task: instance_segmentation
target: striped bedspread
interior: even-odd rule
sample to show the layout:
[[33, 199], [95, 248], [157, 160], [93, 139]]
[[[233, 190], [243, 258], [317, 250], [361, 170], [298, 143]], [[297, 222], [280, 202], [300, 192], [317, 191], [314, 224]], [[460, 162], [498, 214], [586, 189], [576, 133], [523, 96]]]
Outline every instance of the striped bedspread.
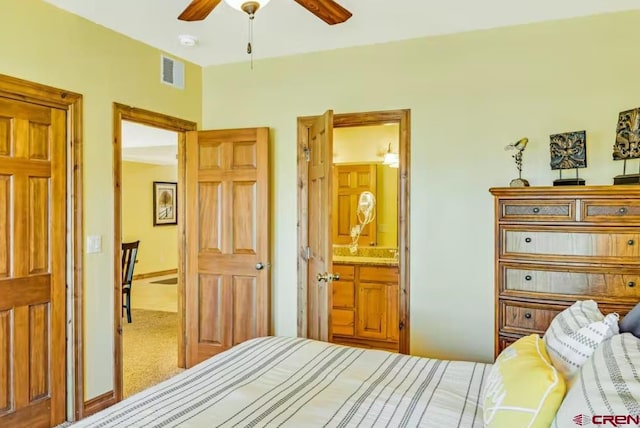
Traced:
[[223, 427], [448, 427], [482, 427], [482, 412], [478, 398], [490, 366], [479, 363], [444, 361], [341, 346], [299, 338], [269, 337], [247, 341], [178, 375], [148, 390], [133, 396], [110, 408], [74, 424], [72, 428], [125, 427], [173, 427], [200, 428]]

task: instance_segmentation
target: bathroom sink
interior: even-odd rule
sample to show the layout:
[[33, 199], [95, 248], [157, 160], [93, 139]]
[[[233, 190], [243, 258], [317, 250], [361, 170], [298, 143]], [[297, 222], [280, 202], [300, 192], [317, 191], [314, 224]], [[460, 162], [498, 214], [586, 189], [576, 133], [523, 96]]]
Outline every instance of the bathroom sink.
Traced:
[[355, 256], [337, 256], [333, 255], [333, 263], [348, 263], [359, 264], [378, 265], [393, 266], [398, 265], [398, 259], [391, 257], [377, 257]]

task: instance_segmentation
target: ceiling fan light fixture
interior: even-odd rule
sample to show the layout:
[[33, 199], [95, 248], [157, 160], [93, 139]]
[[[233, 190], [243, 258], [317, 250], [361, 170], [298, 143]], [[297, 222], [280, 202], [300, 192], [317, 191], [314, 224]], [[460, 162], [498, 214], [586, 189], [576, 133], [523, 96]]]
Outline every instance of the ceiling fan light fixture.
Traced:
[[235, 9], [246, 12], [246, 13], [251, 15], [261, 8], [267, 5], [271, 0], [225, 0], [226, 3]]

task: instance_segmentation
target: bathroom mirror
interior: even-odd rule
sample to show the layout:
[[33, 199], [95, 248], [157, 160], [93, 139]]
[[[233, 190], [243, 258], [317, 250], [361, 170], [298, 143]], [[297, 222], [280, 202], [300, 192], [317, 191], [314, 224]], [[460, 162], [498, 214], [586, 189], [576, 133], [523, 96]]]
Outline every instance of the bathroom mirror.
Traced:
[[376, 247], [397, 248], [398, 202], [398, 166], [383, 164], [386, 152], [397, 150], [398, 126], [370, 126], [368, 127], [342, 128], [334, 130], [333, 199], [332, 217], [333, 227], [333, 246], [349, 246], [352, 242], [352, 229], [358, 224], [357, 209], [360, 195], [364, 192], [371, 192], [375, 198], [375, 215], [371, 222], [363, 226], [358, 241], [359, 248]]

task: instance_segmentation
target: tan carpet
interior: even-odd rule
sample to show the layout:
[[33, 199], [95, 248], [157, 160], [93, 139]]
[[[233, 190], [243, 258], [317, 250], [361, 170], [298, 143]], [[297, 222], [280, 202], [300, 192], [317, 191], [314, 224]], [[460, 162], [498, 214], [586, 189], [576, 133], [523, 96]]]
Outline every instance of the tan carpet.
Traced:
[[178, 315], [174, 312], [164, 312], [139, 309], [133, 308], [132, 313], [132, 324], [127, 323], [124, 319], [123, 343], [124, 398], [148, 388], [182, 371], [177, 365], [177, 343]]

